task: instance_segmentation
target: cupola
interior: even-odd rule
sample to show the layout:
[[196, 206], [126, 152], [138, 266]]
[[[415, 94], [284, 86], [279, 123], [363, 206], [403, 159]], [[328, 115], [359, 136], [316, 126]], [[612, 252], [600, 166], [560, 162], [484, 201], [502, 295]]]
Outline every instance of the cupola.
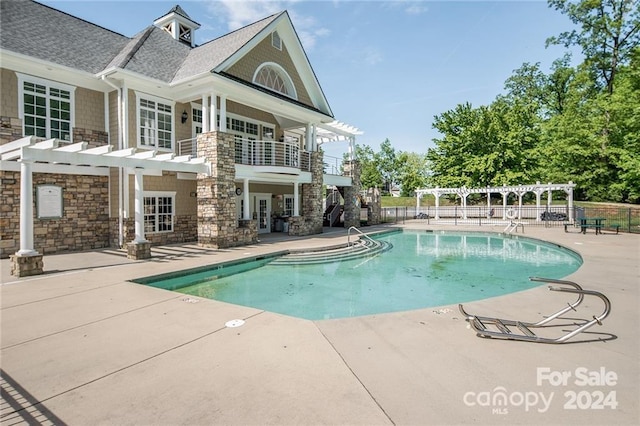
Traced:
[[193, 21], [185, 11], [178, 5], [176, 5], [165, 15], [155, 20], [154, 25], [165, 30], [172, 35], [174, 39], [182, 42], [192, 47], [195, 47], [195, 42], [194, 31], [201, 27], [197, 22]]

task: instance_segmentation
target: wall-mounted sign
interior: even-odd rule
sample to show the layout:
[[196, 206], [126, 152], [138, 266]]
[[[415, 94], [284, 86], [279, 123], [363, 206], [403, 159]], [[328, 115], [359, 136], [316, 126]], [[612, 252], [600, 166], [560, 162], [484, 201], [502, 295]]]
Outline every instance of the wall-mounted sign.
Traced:
[[37, 217], [40, 219], [59, 218], [63, 217], [63, 204], [62, 187], [55, 185], [40, 185], [36, 187], [37, 192], [36, 197]]

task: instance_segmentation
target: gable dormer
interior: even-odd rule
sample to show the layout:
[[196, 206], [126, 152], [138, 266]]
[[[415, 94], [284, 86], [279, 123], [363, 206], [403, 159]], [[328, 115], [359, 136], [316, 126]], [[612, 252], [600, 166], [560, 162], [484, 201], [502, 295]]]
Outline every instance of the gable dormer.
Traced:
[[195, 47], [195, 42], [194, 31], [201, 27], [197, 22], [193, 21], [185, 11], [178, 5], [176, 5], [165, 15], [155, 20], [154, 25], [170, 33], [174, 39], [182, 42], [192, 47]]

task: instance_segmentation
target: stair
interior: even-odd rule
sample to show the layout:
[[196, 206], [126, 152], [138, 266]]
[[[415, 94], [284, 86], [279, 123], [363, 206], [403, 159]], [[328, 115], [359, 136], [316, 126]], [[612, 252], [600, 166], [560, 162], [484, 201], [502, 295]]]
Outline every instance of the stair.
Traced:
[[317, 264], [371, 257], [378, 255], [392, 248], [392, 244], [386, 241], [381, 241], [366, 239], [360, 239], [350, 246], [346, 246], [318, 251], [296, 252], [282, 256], [270, 262], [270, 265], [294, 265]]

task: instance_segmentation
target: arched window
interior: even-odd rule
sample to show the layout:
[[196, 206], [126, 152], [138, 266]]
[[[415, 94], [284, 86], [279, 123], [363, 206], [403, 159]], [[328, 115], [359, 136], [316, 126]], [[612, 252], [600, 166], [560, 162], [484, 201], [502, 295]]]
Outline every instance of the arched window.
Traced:
[[274, 63], [265, 63], [258, 68], [253, 79], [254, 83], [269, 89], [283, 94], [292, 98], [297, 99], [297, 95], [295, 88], [291, 79], [284, 69], [280, 66]]

